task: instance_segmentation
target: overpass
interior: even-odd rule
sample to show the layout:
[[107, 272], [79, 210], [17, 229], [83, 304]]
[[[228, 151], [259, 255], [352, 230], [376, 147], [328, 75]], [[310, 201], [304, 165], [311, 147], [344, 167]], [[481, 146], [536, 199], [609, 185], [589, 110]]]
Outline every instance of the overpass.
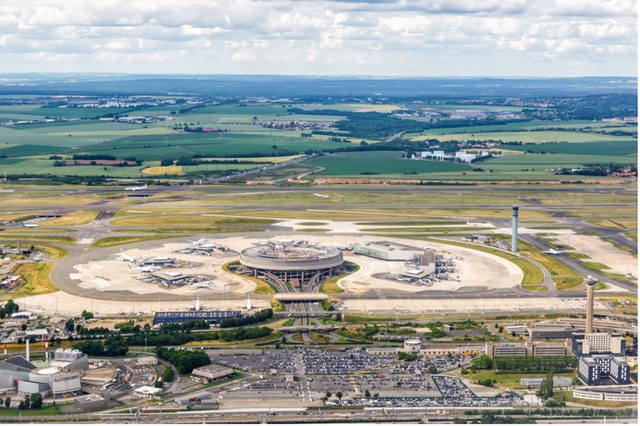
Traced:
[[320, 302], [328, 299], [328, 295], [321, 293], [277, 293], [274, 297], [275, 299], [284, 303], [312, 302]]
[[342, 313], [341, 312], [333, 311], [282, 311], [280, 312], [274, 312], [274, 316], [285, 317], [309, 317], [330, 316]]

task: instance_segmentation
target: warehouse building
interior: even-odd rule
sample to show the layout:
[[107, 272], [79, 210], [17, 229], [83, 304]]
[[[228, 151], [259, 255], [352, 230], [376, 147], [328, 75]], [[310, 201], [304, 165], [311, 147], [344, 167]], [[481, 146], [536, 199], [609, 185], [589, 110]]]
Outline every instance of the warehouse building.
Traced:
[[[538, 388], [541, 386], [542, 382], [546, 378], [521, 378], [520, 382], [522, 386], [525, 386], [533, 388]], [[554, 376], [553, 379], [553, 387], [568, 387], [572, 385], [572, 380], [570, 377]]]
[[192, 376], [195, 378], [201, 379], [208, 382], [212, 382], [234, 375], [234, 370], [230, 368], [212, 364], [209, 365], [197, 368], [192, 371]]

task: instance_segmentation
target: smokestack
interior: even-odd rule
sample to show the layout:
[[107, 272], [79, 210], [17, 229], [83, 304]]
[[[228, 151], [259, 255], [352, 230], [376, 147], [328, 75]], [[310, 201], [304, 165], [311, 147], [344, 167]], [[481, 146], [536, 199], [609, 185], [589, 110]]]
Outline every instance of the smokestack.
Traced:
[[27, 335], [26, 340], [26, 360], [29, 361], [30, 361], [30, 348], [29, 343], [30, 345], [30, 339]]
[[6, 361], [7, 357], [7, 345], [5, 342], [4, 347], [4, 358]]
[[45, 337], [45, 362], [49, 363], [49, 350], [48, 337], [49, 336]]
[[597, 280], [588, 275], [586, 282], [587, 289], [586, 312], [586, 322], [585, 333], [593, 333], [593, 320], [594, 298], [594, 293], [595, 287]]
[[517, 252], [518, 232], [518, 216], [519, 206], [517, 205], [513, 205], [512, 208], [512, 246], [511, 251], [515, 253]]
[[251, 310], [252, 309], [251, 296], [250, 298], [251, 293], [249, 293], [248, 296], [247, 304], [246, 308], [247, 310]]

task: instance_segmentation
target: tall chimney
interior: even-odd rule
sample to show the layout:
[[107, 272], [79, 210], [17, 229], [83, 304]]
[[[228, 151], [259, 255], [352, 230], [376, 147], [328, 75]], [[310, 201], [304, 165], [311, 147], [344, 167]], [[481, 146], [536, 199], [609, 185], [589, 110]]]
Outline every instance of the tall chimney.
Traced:
[[7, 357], [7, 345], [5, 342], [4, 347], [4, 358], [6, 361]]
[[512, 208], [512, 246], [511, 251], [515, 253], [516, 251], [517, 253], [518, 233], [518, 218], [519, 206], [517, 205], [513, 205]]
[[30, 348], [29, 343], [30, 345], [30, 339], [27, 335], [26, 340], [26, 360], [29, 361], [30, 361]]
[[49, 336], [45, 337], [45, 362], [49, 363], [49, 348], [48, 337]]
[[586, 312], [586, 322], [585, 333], [593, 333], [593, 320], [594, 298], [594, 293], [595, 287], [597, 280], [588, 275], [586, 282], [587, 289]]

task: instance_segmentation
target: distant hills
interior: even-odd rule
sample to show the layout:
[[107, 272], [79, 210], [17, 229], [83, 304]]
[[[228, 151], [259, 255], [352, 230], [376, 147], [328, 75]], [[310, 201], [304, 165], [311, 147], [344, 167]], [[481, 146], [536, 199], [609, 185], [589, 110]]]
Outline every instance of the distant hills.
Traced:
[[330, 97], [418, 98], [423, 97], [513, 97], [578, 96], [605, 94], [637, 94], [637, 77], [523, 78], [493, 78], [489, 77], [467, 78], [397, 78], [246, 75], [165, 75], [121, 74], [34, 74], [0, 74], [0, 95], [32, 94], [37, 95], [75, 94], [82, 95], [190, 95], [196, 96], [289, 98]]

